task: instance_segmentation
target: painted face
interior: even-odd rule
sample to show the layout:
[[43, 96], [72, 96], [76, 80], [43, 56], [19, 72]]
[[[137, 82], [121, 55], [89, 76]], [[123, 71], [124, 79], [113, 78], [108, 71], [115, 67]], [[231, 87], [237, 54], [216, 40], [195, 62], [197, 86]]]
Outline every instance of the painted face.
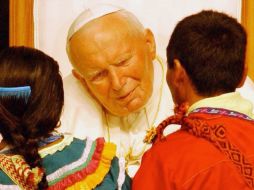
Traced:
[[123, 27], [115, 26], [113, 20], [112, 23], [108, 23], [108, 25], [95, 25], [78, 31], [73, 37], [70, 42], [70, 49], [75, 68], [81, 76], [81, 81], [89, 90], [92, 95], [110, 112], [115, 115], [122, 116], [128, 115], [129, 113], [137, 111], [145, 105], [152, 93], [153, 79], [153, 67], [152, 60], [154, 56], [151, 52], [150, 48], [151, 46], [144, 35], [130, 35]]

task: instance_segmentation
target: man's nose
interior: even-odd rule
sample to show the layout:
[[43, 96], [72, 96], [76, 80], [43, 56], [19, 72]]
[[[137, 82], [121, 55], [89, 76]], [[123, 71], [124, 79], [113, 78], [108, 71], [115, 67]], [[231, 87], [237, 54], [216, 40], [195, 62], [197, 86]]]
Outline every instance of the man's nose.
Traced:
[[121, 79], [120, 74], [117, 69], [118, 68], [111, 68], [109, 72], [110, 73], [111, 81], [112, 89], [116, 90], [116, 91], [121, 89]]

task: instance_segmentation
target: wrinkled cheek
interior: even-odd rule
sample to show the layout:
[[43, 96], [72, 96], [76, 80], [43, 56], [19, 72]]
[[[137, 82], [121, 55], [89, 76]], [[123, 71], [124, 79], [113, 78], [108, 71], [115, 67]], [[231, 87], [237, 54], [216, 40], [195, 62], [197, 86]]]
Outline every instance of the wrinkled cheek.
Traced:
[[91, 91], [91, 92], [95, 98], [97, 98], [100, 102], [104, 101], [108, 101], [107, 100], [109, 97], [109, 85], [101, 84], [99, 85], [91, 85], [89, 86]]
[[141, 78], [145, 75], [144, 74], [148, 72], [148, 69], [145, 63], [147, 62], [143, 59], [145, 58], [141, 58], [137, 57], [138, 58], [133, 59], [133, 63], [132, 63], [130, 68], [129, 66], [129, 71], [131, 71], [132, 76], [135, 76], [137, 78]]
[[129, 75], [130, 77], [131, 75], [131, 78], [139, 79], [143, 77], [144, 73], [143, 75], [144, 72], [142, 68], [140, 67], [136, 67], [132, 68], [128, 71]]

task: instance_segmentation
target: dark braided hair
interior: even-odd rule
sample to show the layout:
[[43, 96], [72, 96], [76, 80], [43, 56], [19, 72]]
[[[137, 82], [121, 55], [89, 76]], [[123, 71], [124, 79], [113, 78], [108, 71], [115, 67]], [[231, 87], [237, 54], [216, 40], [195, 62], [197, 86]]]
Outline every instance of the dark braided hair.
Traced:
[[[42, 139], [49, 136], [51, 132], [56, 128], [59, 121], [63, 106], [64, 99], [62, 78], [59, 71], [59, 67], [56, 61], [47, 55], [40, 51], [32, 48], [24, 47], [11, 47], [4, 50], [0, 53], [0, 87], [8, 87], [31, 86], [31, 94], [27, 102], [24, 97], [0, 97], [0, 132], [7, 143], [13, 147], [12, 152], [23, 156], [27, 163], [32, 167], [38, 167], [43, 168], [42, 164], [42, 160], [38, 152], [38, 142]], [[42, 181], [38, 185], [38, 189], [45, 189], [49, 186], [46, 179], [45, 168]]]

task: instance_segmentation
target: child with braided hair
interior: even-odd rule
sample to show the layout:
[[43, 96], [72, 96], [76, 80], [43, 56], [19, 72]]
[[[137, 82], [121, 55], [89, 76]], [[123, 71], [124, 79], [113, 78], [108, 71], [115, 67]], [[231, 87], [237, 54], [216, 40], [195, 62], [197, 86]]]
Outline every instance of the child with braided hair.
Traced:
[[51, 57], [36, 49], [25, 47], [10, 47], [0, 52], [0, 151], [0, 189], [22, 189], [26, 190], [41, 189], [114, 189], [120, 188], [129, 190], [130, 180], [125, 174], [124, 164], [115, 157], [116, 149], [115, 145], [110, 143], [106, 143], [102, 137], [95, 140], [86, 139], [82, 140], [75, 138], [69, 134], [61, 134], [54, 131], [60, 124], [60, 117], [64, 103], [64, 96], [62, 80], [57, 62]]
[[[247, 39], [245, 30], [235, 19], [223, 13], [208, 10], [186, 17], [178, 23], [171, 36], [167, 49], [167, 59], [168, 65], [167, 80], [175, 105], [175, 114], [164, 120], [158, 127], [150, 130], [144, 141], [153, 143], [152, 147], [143, 156], [140, 168], [134, 178], [132, 184], [133, 190], [155, 190], [159, 189], [176, 190], [194, 190], [198, 189], [211, 190], [220, 190], [224, 189], [237, 190], [245, 190], [254, 189], [254, 124], [253, 105], [249, 100], [245, 99], [235, 90], [242, 85], [246, 77], [247, 67], [245, 60], [246, 45]], [[163, 131], [169, 124], [176, 124], [181, 125], [181, 129], [167, 136], [163, 136]]]

